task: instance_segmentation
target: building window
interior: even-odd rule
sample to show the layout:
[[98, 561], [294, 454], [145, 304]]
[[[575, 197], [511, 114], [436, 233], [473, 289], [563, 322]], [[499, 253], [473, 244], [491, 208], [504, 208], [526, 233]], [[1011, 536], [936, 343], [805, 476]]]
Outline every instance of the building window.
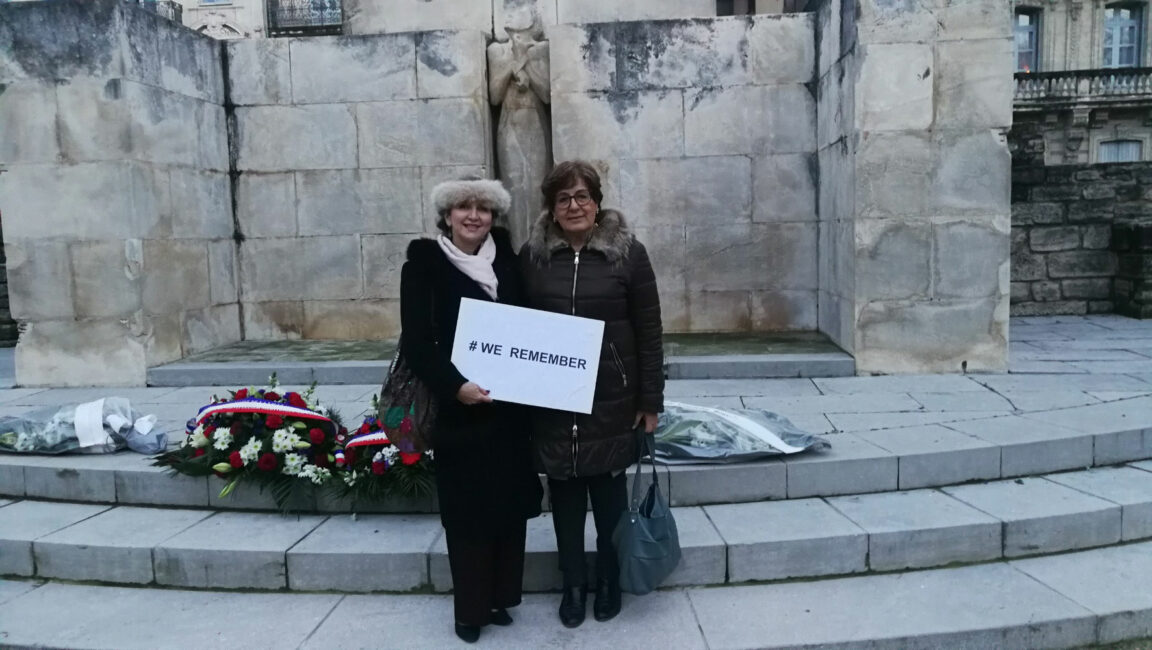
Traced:
[[1144, 16], [1141, 7], [1133, 5], [1111, 5], [1105, 8], [1103, 68], [1136, 67], [1140, 66], [1140, 53], [1143, 37], [1142, 21]]
[[228, 5], [232, 4], [233, 0], [200, 0], [200, 5]]
[[1139, 162], [1143, 159], [1142, 144], [1141, 140], [1112, 140], [1099, 143], [1098, 162], [1105, 163]]
[[756, 13], [756, 0], [717, 0], [717, 16], [748, 15]]
[[1039, 54], [1039, 24], [1040, 12], [1036, 10], [1017, 10], [1015, 14], [1014, 32], [1015, 44], [1016, 72], [1033, 72], [1038, 70]]

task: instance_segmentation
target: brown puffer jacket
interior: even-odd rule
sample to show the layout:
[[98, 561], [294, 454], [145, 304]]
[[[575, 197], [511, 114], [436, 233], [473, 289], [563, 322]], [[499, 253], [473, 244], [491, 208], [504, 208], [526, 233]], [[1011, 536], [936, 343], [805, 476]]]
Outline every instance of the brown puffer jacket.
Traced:
[[547, 409], [532, 409], [533, 446], [539, 469], [552, 478], [596, 475], [625, 469], [637, 460], [638, 441], [632, 427], [637, 411], [662, 412], [664, 387], [662, 333], [659, 299], [654, 274], [645, 247], [632, 236], [621, 213], [611, 210], [603, 210], [591, 238], [577, 256], [547, 212], [538, 219], [520, 253], [526, 303], [530, 308], [602, 320], [605, 325], [592, 413], [587, 415]]

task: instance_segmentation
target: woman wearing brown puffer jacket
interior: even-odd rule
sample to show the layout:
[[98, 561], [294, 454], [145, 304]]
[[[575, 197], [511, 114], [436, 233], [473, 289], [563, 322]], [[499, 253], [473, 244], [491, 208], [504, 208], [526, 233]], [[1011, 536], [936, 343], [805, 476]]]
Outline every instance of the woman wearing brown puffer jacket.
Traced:
[[559, 163], [541, 185], [546, 208], [519, 254], [527, 307], [601, 320], [605, 325], [592, 413], [587, 415], [547, 409], [534, 409], [531, 428], [536, 461], [548, 478], [564, 590], [559, 615], [564, 626], [575, 627], [584, 621], [587, 591], [583, 539], [587, 500], [591, 500], [597, 535], [596, 581], [594, 615], [600, 622], [613, 618], [620, 610], [619, 568], [611, 538], [614, 527], [627, 506], [626, 468], [638, 459], [637, 425], [654, 432], [658, 413], [663, 410], [663, 359], [660, 308], [655, 278], [645, 247], [632, 235], [619, 211], [601, 209], [602, 194], [598, 172], [584, 161]]

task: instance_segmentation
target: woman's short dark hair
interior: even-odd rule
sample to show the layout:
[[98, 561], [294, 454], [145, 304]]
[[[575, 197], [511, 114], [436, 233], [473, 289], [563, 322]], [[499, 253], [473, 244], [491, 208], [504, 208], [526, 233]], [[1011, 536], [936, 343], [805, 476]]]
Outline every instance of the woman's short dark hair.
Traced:
[[593, 200], [599, 205], [603, 198], [600, 177], [594, 166], [587, 162], [580, 160], [572, 160], [558, 163], [543, 181], [541, 187], [545, 209], [551, 213], [557, 194], [582, 180], [586, 186]]

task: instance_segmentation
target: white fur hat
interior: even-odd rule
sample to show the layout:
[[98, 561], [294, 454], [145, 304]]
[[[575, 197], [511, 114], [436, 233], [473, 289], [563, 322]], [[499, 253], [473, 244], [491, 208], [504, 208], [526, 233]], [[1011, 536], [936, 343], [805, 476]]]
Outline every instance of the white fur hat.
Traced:
[[500, 182], [496, 180], [476, 179], [463, 179], [439, 183], [432, 189], [431, 198], [437, 212], [442, 215], [446, 213], [453, 207], [469, 201], [475, 201], [488, 207], [495, 212], [506, 215], [511, 207], [511, 197]]

